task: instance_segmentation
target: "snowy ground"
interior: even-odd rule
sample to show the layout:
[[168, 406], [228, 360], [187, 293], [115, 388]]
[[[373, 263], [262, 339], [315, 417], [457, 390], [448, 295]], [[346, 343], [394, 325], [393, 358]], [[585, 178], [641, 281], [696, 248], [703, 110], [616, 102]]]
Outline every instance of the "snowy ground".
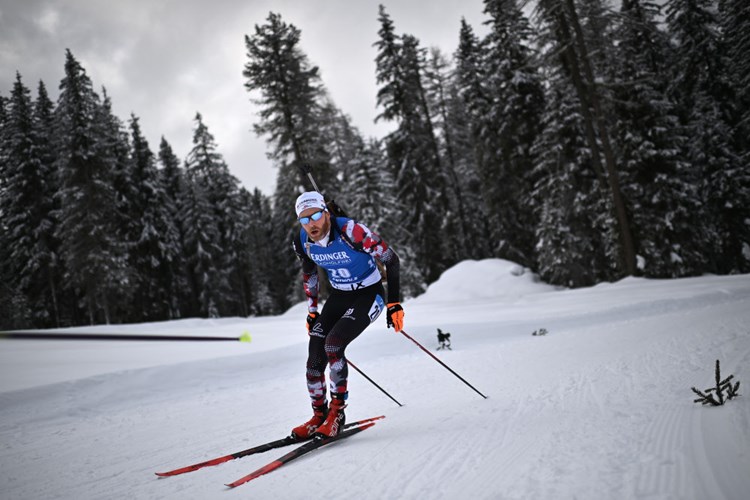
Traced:
[[[156, 478], [155, 473], [237, 451], [286, 434], [309, 413], [304, 377], [306, 338], [302, 305], [277, 318], [205, 320], [92, 328], [87, 331], [228, 336], [251, 332], [253, 343], [0, 341], [0, 499], [206, 498], [453, 499], [747, 499], [750, 484], [750, 275], [669, 280], [631, 279], [581, 290], [555, 290], [507, 261], [463, 262], [449, 271], [420, 298], [405, 302], [406, 330], [489, 398], [484, 400], [401, 335], [386, 329], [383, 317], [350, 346], [347, 354], [357, 366], [405, 405], [400, 408], [353, 370], [350, 377], [349, 419], [385, 414], [387, 418], [366, 432], [308, 456], [232, 491], [223, 486], [288, 451], [276, 450], [177, 477]], [[741, 397], [715, 409], [694, 404], [691, 385], [703, 389], [712, 385], [714, 360], [721, 359], [723, 373], [741, 381]], [[452, 333], [453, 351], [437, 351], [436, 327]], [[542, 327], [550, 332], [541, 338], [530, 333]]]

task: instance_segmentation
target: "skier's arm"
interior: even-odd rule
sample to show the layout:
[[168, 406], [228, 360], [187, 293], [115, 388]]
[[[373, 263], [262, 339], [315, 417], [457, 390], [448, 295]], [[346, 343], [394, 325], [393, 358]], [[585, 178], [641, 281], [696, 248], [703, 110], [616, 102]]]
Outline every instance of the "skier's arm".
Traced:
[[384, 265], [386, 269], [388, 303], [400, 302], [401, 298], [400, 291], [400, 263], [399, 258], [395, 251], [376, 233], [372, 231], [363, 224], [351, 220], [346, 223], [342, 229], [346, 234], [356, 250], [364, 252], [372, 256]]
[[317, 266], [304, 251], [299, 238], [295, 238], [293, 244], [294, 251], [301, 263], [302, 267], [303, 288], [307, 299], [309, 313], [317, 313], [319, 285]]
[[[379, 260], [386, 266], [386, 276], [388, 288], [388, 303], [400, 302], [400, 264], [399, 257], [391, 247], [387, 247], [382, 256]], [[384, 241], [382, 243], [387, 246]]]

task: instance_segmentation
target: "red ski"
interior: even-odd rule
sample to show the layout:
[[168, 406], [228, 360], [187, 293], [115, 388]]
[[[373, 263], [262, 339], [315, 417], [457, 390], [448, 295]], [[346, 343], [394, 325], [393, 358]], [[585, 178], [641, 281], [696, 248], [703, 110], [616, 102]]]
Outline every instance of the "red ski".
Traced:
[[277, 469], [289, 462], [306, 454], [326, 445], [351, 436], [369, 428], [375, 425], [375, 421], [358, 426], [343, 431], [335, 437], [327, 438], [316, 438], [296, 448], [290, 452], [255, 471], [231, 483], [226, 485], [233, 488], [246, 483], [254, 479]]
[[[173, 476], [195, 471], [205, 467], [213, 466], [239, 458], [250, 455], [264, 452], [293, 444], [308, 441], [298, 439], [292, 436], [288, 436], [284, 438], [259, 445], [242, 451], [219, 457], [206, 461], [165, 472], [156, 472], [156, 476], [165, 477]], [[353, 422], [346, 424], [344, 428], [348, 429], [372, 422], [386, 417], [382, 415], [375, 417], [369, 418]]]

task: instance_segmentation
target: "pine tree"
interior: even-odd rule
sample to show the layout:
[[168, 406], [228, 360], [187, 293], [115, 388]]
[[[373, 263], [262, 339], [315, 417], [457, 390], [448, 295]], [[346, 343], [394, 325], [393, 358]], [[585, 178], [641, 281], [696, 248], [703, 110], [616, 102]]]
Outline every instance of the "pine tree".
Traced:
[[46, 269], [44, 275], [45, 285], [41, 285], [46, 291], [45, 298], [42, 303], [37, 305], [37, 311], [47, 309], [45, 315], [51, 319], [45, 325], [56, 326], [61, 326], [61, 319], [62, 263], [59, 256], [60, 241], [55, 235], [60, 206], [56, 194], [58, 190], [58, 179], [54, 168], [56, 156], [53, 143], [54, 135], [54, 105], [48, 95], [45, 85], [41, 80], [38, 85], [36, 102], [34, 104], [34, 127], [36, 131], [36, 145], [42, 171], [46, 173], [44, 185], [46, 191], [40, 197], [46, 201], [46, 205], [40, 208], [40, 213], [45, 215], [44, 222], [39, 224], [37, 233], [40, 244], [38, 252], [41, 268]]
[[700, 227], [701, 204], [696, 179], [680, 153], [687, 140], [681, 127], [675, 106], [666, 96], [668, 42], [665, 34], [658, 30], [656, 20], [660, 15], [659, 7], [645, 0], [626, 0], [622, 2], [620, 22], [615, 35], [619, 43], [615, 59], [620, 62], [614, 68], [615, 87], [614, 94], [616, 123], [614, 129], [620, 163], [623, 167], [623, 191], [631, 213], [640, 269], [646, 276], [666, 278], [694, 274], [702, 268], [702, 254], [703, 238], [699, 238], [696, 229]]
[[494, 97], [483, 110], [482, 123], [486, 154], [481, 169], [486, 202], [490, 219], [490, 236], [498, 245], [496, 255], [527, 265], [531, 263], [532, 257], [534, 220], [526, 202], [531, 191], [530, 176], [532, 161], [530, 150], [538, 132], [540, 116], [543, 108], [543, 94], [541, 82], [529, 46], [531, 35], [529, 23], [514, 0], [486, 0], [485, 12], [490, 18], [487, 22], [491, 30], [484, 45], [487, 80], [485, 84], [488, 93]]
[[2, 131], [7, 121], [7, 98], [1, 95], [0, 96], [0, 131]]
[[0, 236], [0, 244], [4, 249], [3, 268], [2, 274], [7, 277], [6, 285], [18, 295], [23, 297], [22, 301], [29, 310], [23, 314], [30, 322], [27, 326], [49, 326], [57, 324], [58, 319], [54, 305], [57, 291], [54, 285], [54, 243], [51, 238], [51, 228], [55, 225], [52, 216], [54, 185], [50, 185], [52, 178], [51, 164], [42, 147], [41, 131], [35, 119], [35, 109], [31, 101], [29, 89], [23, 84], [21, 76], [17, 73], [10, 99], [8, 113], [4, 128], [5, 158], [4, 185], [0, 199], [0, 212], [3, 216], [5, 228]]
[[422, 81], [424, 55], [416, 38], [410, 35], [396, 36], [390, 18], [381, 4], [379, 18], [381, 25], [379, 35], [376, 75], [378, 84], [382, 85], [378, 93], [378, 105], [384, 108], [378, 118], [398, 121], [397, 129], [385, 138], [390, 167], [394, 172], [398, 198], [408, 210], [403, 215], [403, 225], [409, 238], [405, 243], [412, 249], [416, 258], [416, 265], [428, 283], [437, 279], [442, 271], [450, 264], [445, 239], [441, 237], [445, 229], [445, 220], [454, 216], [449, 212], [447, 184], [441, 164], [438, 146]]
[[283, 312], [285, 304], [277, 299], [286, 294], [286, 289], [278, 290], [278, 284], [274, 279], [274, 274], [268, 271], [277, 266], [278, 256], [273, 252], [273, 247], [269, 244], [273, 236], [273, 226], [271, 200], [256, 188], [251, 194], [245, 189], [241, 190], [242, 205], [246, 207], [251, 223], [246, 226], [243, 241], [245, 246], [246, 272], [243, 276], [247, 290], [248, 312], [253, 315], [260, 315], [277, 314]]
[[179, 201], [184, 188], [184, 172], [180, 165], [180, 161], [169, 142], [162, 136], [159, 148], [158, 157], [158, 162], [161, 166], [160, 173], [168, 202], [172, 211], [173, 219], [177, 221], [177, 215], [179, 211]]
[[[28, 323], [30, 314], [25, 303], [21, 304], [24, 299], [23, 295], [16, 289], [10, 285], [11, 281], [9, 266], [0, 265], [0, 328], [7, 329], [14, 329], [21, 328]], [[7, 135], [8, 125], [7, 97], [0, 95], [0, 206], [4, 205], [7, 194], [7, 180], [10, 174], [7, 149], [9, 144]], [[5, 244], [0, 244], [0, 263], [10, 262], [10, 250]], [[0, 216], [0, 240], [4, 239], [2, 235], [7, 235], [9, 231], [5, 217]]]
[[[391, 213], [398, 209], [392, 205], [371, 205], [379, 202], [378, 197], [363, 196], [364, 191], [371, 193], [382, 188], [378, 185], [362, 184], [363, 178], [359, 175], [365, 164], [373, 166], [368, 162], [372, 159], [365, 141], [360, 132], [351, 122], [351, 118], [340, 111], [330, 99], [326, 99], [321, 113], [321, 136], [325, 143], [326, 150], [331, 152], [331, 163], [333, 170], [337, 172], [337, 183], [339, 187], [340, 195], [334, 200], [346, 216], [378, 226], [384, 217], [384, 212]], [[370, 217], [372, 213], [377, 213], [377, 220]], [[391, 193], [382, 193], [382, 198], [387, 197]], [[381, 164], [377, 168], [387, 168], [387, 165]]]
[[162, 166], [159, 171], [160, 183], [164, 188], [163, 209], [168, 220], [168, 224], [174, 228], [176, 240], [171, 243], [175, 247], [170, 251], [168, 241], [166, 251], [173, 256], [166, 269], [170, 285], [169, 292], [169, 319], [181, 318], [187, 312], [185, 304], [190, 302], [191, 291], [188, 284], [184, 242], [185, 238], [185, 231], [182, 214], [185, 209], [185, 183], [184, 172], [180, 165], [180, 161], [174, 153], [170, 144], [162, 136], [158, 154], [158, 163]]
[[196, 181], [190, 173], [186, 178], [184, 195], [184, 208], [181, 215], [184, 238], [185, 259], [187, 267], [187, 278], [192, 292], [188, 306], [188, 316], [199, 316], [213, 318], [220, 317], [219, 307], [226, 296], [229, 285], [226, 273], [221, 267], [221, 256], [222, 249], [219, 244], [221, 237], [220, 229], [214, 215], [214, 208], [209, 201], [203, 184]]
[[603, 103], [603, 94], [595, 69], [596, 58], [591, 57], [576, 5], [573, 0], [540, 0], [537, 6], [537, 16], [540, 22], [540, 38], [551, 53], [556, 54], [556, 63], [560, 65], [575, 90], [583, 122], [586, 140], [591, 151], [591, 163], [596, 173], [602, 200], [601, 206], [612, 210], [612, 216], [605, 215], [600, 219], [611, 223], [613, 227], [607, 227], [602, 235], [605, 244], [604, 249], [607, 256], [614, 264], [619, 276], [632, 275], [636, 272], [636, 259], [631, 226], [619, 183], [619, 171], [611, 140], [607, 112]]
[[736, 97], [736, 105], [735, 114], [731, 118], [734, 130], [735, 149], [742, 158], [745, 166], [750, 165], [750, 60], [747, 56], [750, 51], [750, 3], [745, 0], [719, 0], [719, 9], [722, 32], [722, 45], [726, 51], [728, 78], [730, 84]]
[[379, 85], [377, 96], [377, 103], [383, 110], [375, 120], [395, 121], [403, 116], [402, 104], [405, 99], [406, 91], [404, 87], [404, 70], [402, 61], [402, 39], [395, 31], [394, 24], [382, 3], [379, 7], [379, 15], [380, 29], [378, 33], [379, 39], [374, 45], [379, 49], [375, 60], [376, 64], [376, 78]]
[[468, 244], [467, 253], [461, 258], [483, 259], [493, 255], [492, 251], [494, 244], [487, 236], [487, 211], [482, 194], [483, 190], [478, 170], [475, 152], [475, 143], [472, 139], [471, 126], [463, 100], [460, 96], [458, 86], [452, 85], [448, 88], [451, 96], [448, 102], [447, 117], [452, 138], [454, 153], [456, 160], [455, 166], [456, 180], [460, 186], [465, 215], [463, 232], [467, 235]]
[[488, 77], [484, 60], [484, 43], [478, 38], [473, 29], [463, 18], [459, 36], [459, 45], [454, 56], [456, 60], [456, 77], [458, 92], [465, 107], [472, 130], [473, 140], [477, 145], [475, 154], [477, 163], [481, 163], [483, 159], [483, 152], [479, 146], [481, 142], [481, 119], [484, 110], [490, 105], [491, 97], [488, 93], [483, 83]]
[[[574, 3], [577, 9], [584, 41], [588, 49], [589, 58], [595, 74], [608, 78], [612, 68], [618, 65], [614, 62], [617, 37], [614, 32], [615, 26], [615, 19], [619, 18], [609, 2], [601, 0], [576, 0]], [[603, 85], [597, 89], [604, 101], [603, 105], [607, 106], [611, 97], [608, 92], [608, 86]]]
[[131, 262], [135, 272], [135, 302], [134, 313], [139, 321], [156, 320], [175, 316], [179, 314], [172, 306], [171, 298], [174, 291], [174, 270], [172, 266], [179, 248], [178, 243], [179, 236], [172, 215], [167, 211], [169, 207], [165, 190], [156, 168], [155, 158], [140, 128], [139, 119], [131, 114], [130, 127], [132, 151], [131, 162], [131, 179], [136, 190], [132, 202], [132, 216], [137, 236], [130, 253]]
[[[241, 246], [241, 235], [247, 223], [247, 216], [240, 205], [239, 196], [239, 182], [230, 172], [222, 156], [217, 150], [215, 139], [203, 122], [201, 114], [197, 112], [193, 141], [193, 147], [187, 156], [185, 168], [189, 179], [194, 188], [193, 196], [199, 201], [204, 196], [209, 211], [201, 217], [210, 217], [216, 229], [216, 238], [211, 245], [211, 266], [205, 271], [211, 275], [204, 281], [210, 288], [210, 300], [202, 301], [204, 314], [212, 314], [207, 307], [212, 302], [216, 308], [216, 314], [222, 315], [241, 314], [247, 315], [246, 311], [242, 310], [242, 304], [246, 304], [245, 291], [239, 278], [242, 274], [242, 264], [238, 253]], [[202, 249], [208, 251], [209, 246]]]
[[706, 210], [701, 233], [706, 235], [702, 240], [706, 246], [712, 246], [707, 253], [709, 270], [721, 273], [750, 272], [750, 225], [746, 224], [750, 217], [750, 171], [734, 148], [732, 131], [729, 121], [734, 114], [736, 104], [733, 98], [727, 68], [726, 50], [722, 46], [717, 15], [712, 0], [671, 0], [666, 3], [668, 31], [677, 45], [671, 81], [670, 93], [679, 105], [683, 122], [691, 139], [687, 145], [686, 158], [697, 177], [703, 180], [699, 190]]
[[339, 178], [341, 186], [341, 198], [336, 200], [347, 216], [366, 223], [372, 230], [395, 232], [403, 209], [395, 195], [393, 178], [389, 169], [380, 144], [374, 140], [367, 142], [363, 139], [358, 129], [352, 125], [350, 119], [330, 102], [325, 106], [323, 117], [325, 125], [322, 135], [327, 139], [327, 149], [332, 152], [332, 161]]
[[[255, 100], [262, 108], [260, 114], [261, 122], [254, 126], [256, 134], [268, 136], [269, 143], [273, 148], [270, 157], [281, 165], [280, 175], [304, 186], [306, 180], [294, 168], [307, 164], [312, 166], [320, 183], [331, 190], [335, 190], [330, 164], [330, 153], [323, 148], [320, 139], [320, 118], [325, 92], [322, 86], [317, 66], [313, 66], [299, 46], [302, 32], [293, 25], [285, 23], [279, 14], [270, 13], [266, 24], [261, 26], [255, 25], [254, 37], [245, 36], [248, 60], [242, 73], [247, 79], [245, 86], [248, 92], [259, 92], [261, 96]], [[293, 192], [285, 193], [284, 200], [288, 202], [295, 196]]]
[[286, 307], [297, 298], [300, 288], [296, 277], [300, 269], [288, 245], [299, 229], [293, 208], [295, 199], [301, 191], [313, 189], [297, 168], [307, 164], [312, 167], [318, 184], [328, 197], [337, 199], [340, 192], [331, 163], [332, 155], [326, 148], [327, 140], [320, 135], [325, 126], [322, 119], [325, 96], [317, 67], [312, 65], [300, 47], [301, 31], [293, 25], [285, 23], [279, 14], [270, 13], [264, 25], [256, 25], [254, 35], [245, 37], [248, 59], [243, 72], [246, 90], [260, 94], [254, 101], [261, 106], [260, 122], [254, 126], [256, 134], [266, 136], [273, 149], [269, 155], [279, 168], [273, 200], [273, 233], [269, 242], [277, 256], [277, 263], [271, 271], [274, 281], [283, 291], [283, 296], [275, 298]]
[[[319, 120], [320, 124], [319, 131], [324, 149], [329, 152], [332, 171], [336, 172], [336, 178], [339, 194], [336, 200], [339, 205], [346, 206], [352, 206], [349, 200], [357, 194], [354, 190], [361, 189], [361, 186], [354, 185], [349, 181], [352, 173], [365, 151], [365, 141], [360, 132], [351, 122], [351, 118], [340, 110], [327, 94], [323, 100]], [[364, 207], [357, 206], [358, 210]]]
[[397, 253], [401, 262], [400, 271], [401, 292], [404, 297], [415, 296], [424, 291], [427, 286], [416, 266], [413, 250], [406, 243], [409, 236], [402, 224], [402, 215], [406, 210], [396, 195], [395, 182], [387, 160], [381, 141], [372, 139], [362, 144], [360, 153], [350, 166], [349, 175], [344, 191], [347, 195], [347, 206], [352, 208], [347, 215], [366, 224], [369, 228], [379, 234]]
[[380, 143], [375, 140], [365, 143], [360, 137], [358, 146], [359, 150], [357, 155], [351, 163], [344, 191], [347, 193], [346, 204], [348, 215], [369, 225], [373, 230], [382, 231], [394, 231], [399, 222], [400, 206], [395, 194], [394, 182]]
[[113, 240], [123, 254], [124, 259], [121, 270], [123, 275], [119, 282], [110, 284], [108, 301], [111, 305], [108, 310], [109, 322], [137, 321], [141, 317], [132, 305], [136, 292], [135, 288], [138, 278], [132, 263], [133, 250], [140, 236], [135, 206], [138, 188], [133, 179], [132, 147], [126, 126], [122, 120], [114, 114], [112, 100], [103, 86], [101, 104], [96, 109], [94, 117], [98, 132], [97, 147], [100, 160], [111, 167], [111, 183], [116, 200], [112, 219], [108, 222]]
[[56, 166], [60, 176], [60, 222], [56, 234], [61, 241], [61, 254], [66, 265], [65, 280], [78, 297], [90, 324], [101, 321], [109, 322], [114, 295], [127, 286], [126, 252], [118, 240], [114, 223], [116, 204], [115, 192], [111, 181], [114, 169], [111, 153], [105, 150], [103, 124], [95, 120], [100, 114], [101, 104], [84, 69], [68, 49], [66, 53], [65, 76], [60, 85], [60, 94], [55, 112], [57, 161]]
[[102, 92], [103, 96], [101, 106], [97, 108], [96, 120], [100, 126], [101, 134], [100, 141], [106, 162], [112, 165], [112, 184], [115, 194], [116, 200], [114, 224], [117, 238], [123, 246], [126, 252], [130, 254], [139, 237], [139, 230], [135, 205], [135, 201], [138, 195], [139, 186], [134, 182], [133, 175], [132, 147], [127, 129], [123, 121], [114, 114], [111, 98], [103, 87]]
[[[578, 62], [576, 56], [570, 53], [570, 37], [561, 4], [549, 4], [536, 10], [537, 29], [536, 45], [543, 48], [541, 68], [545, 84], [545, 109], [541, 121], [542, 131], [537, 137], [532, 150], [535, 166], [532, 176], [534, 190], [530, 200], [537, 220], [535, 249], [537, 269], [543, 279], [551, 283], [574, 287], [591, 285], [603, 279], [612, 279], [614, 262], [609, 258], [608, 242], [617, 239], [610, 197], [607, 192], [607, 181], [598, 149], [590, 147], [592, 139], [596, 141], [589, 108], [581, 103], [581, 93], [571, 76], [572, 67]], [[561, 49], [561, 37], [569, 41]]]
[[[746, 57], [750, 50], [750, 3], [743, 0], [719, 0], [720, 20], [723, 31], [722, 46], [726, 54], [727, 78], [735, 96], [735, 107], [729, 121], [733, 130], [733, 145], [739, 162], [735, 174], [736, 191], [738, 199], [725, 208], [737, 213], [731, 218], [736, 222], [742, 217], [742, 207], [747, 208], [749, 187], [750, 165], [750, 58]], [[743, 272], [748, 269], [747, 262], [750, 258], [750, 243], [746, 238], [742, 238], [742, 260], [744, 264], [736, 267]], [[745, 217], [745, 230], [749, 225]]]
[[534, 185], [531, 201], [538, 223], [535, 229], [536, 239], [536, 268], [542, 279], [549, 283], [571, 287], [588, 286], [596, 283], [608, 272], [600, 232], [591, 229], [611, 225], [598, 219], [597, 214], [610, 214], [610, 209], [600, 210], [603, 199], [599, 195], [599, 180], [594, 172], [585, 136], [583, 119], [575, 92], [560, 68], [550, 68], [546, 81], [550, 84], [546, 99], [547, 105], [542, 120], [543, 130], [533, 147], [536, 166], [533, 173]]
[[456, 262], [467, 258], [480, 256], [482, 246], [477, 242], [486, 240], [473, 222], [480, 207], [470, 202], [471, 195], [468, 191], [468, 182], [471, 176], [467, 175], [467, 163], [462, 156], [471, 152], [461, 150], [456, 130], [461, 128], [464, 122], [457, 124], [451, 120], [458, 118], [453, 112], [456, 108], [454, 100], [459, 99], [455, 91], [455, 86], [451, 78], [451, 69], [449, 61], [438, 49], [433, 47], [424, 73], [426, 94], [430, 109], [434, 110], [432, 119], [441, 150], [439, 156], [443, 158], [442, 165], [451, 195], [448, 200], [450, 211], [454, 216], [446, 220], [446, 231], [456, 236], [449, 241], [447, 254], [450, 260]]
[[7, 140], [6, 134], [7, 126], [7, 98], [0, 94], [0, 156], [0, 173], [0, 189], [2, 188], [6, 175], [6, 157], [5, 152]]
[[459, 175], [466, 187], [465, 191], [468, 195], [467, 202], [473, 216], [467, 223], [471, 225], [467, 232], [478, 236], [473, 239], [474, 258], [484, 258], [493, 255], [494, 245], [487, 236], [488, 230], [486, 221], [489, 219], [483, 194], [484, 188], [480, 173], [489, 156], [484, 147], [482, 119], [485, 115], [483, 110], [490, 106], [490, 97], [483, 83], [488, 77], [485, 73], [486, 66], [483, 61], [484, 55], [484, 43], [476, 36], [472, 27], [462, 18], [459, 36], [459, 45], [454, 55], [455, 67], [452, 79], [449, 119], [453, 134]]

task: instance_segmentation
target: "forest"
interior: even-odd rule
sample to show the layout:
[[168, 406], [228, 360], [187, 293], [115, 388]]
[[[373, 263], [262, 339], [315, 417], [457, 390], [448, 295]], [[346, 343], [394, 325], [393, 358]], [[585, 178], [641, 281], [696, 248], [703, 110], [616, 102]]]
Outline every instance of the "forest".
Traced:
[[750, 272], [750, 28], [750, 2], [742, 0], [622, 0], [615, 9], [605, 0], [484, 0], [484, 34], [461, 19], [452, 55], [422, 44], [414, 35], [400, 32], [383, 4], [378, 11], [379, 32], [371, 34], [376, 51], [375, 73], [379, 119], [394, 124], [386, 137], [364, 137], [330, 96], [314, 62], [305, 55], [303, 32], [274, 11], [245, 35], [246, 62], [242, 72], [245, 88], [260, 111], [253, 132], [266, 139], [277, 185], [270, 195], [243, 187], [231, 172], [199, 111], [194, 115], [192, 148], [183, 158], [163, 136], [156, 150], [144, 138], [138, 116], [116, 117], [104, 86], [99, 91], [73, 53], [67, 49], [58, 99], [53, 103], [43, 81], [37, 83], [34, 96], [19, 72], [9, 95], [0, 95], [0, 329], [18, 329], [168, 320], [189, 317], [216, 317], [278, 314], [302, 299], [301, 273], [290, 243], [299, 230], [292, 205], [295, 197], [311, 187], [298, 167], [308, 164], [325, 194], [381, 235], [399, 253], [405, 297], [418, 296], [448, 268], [465, 259], [504, 258], [534, 270], [546, 283], [577, 288], [631, 276], [662, 278]]

